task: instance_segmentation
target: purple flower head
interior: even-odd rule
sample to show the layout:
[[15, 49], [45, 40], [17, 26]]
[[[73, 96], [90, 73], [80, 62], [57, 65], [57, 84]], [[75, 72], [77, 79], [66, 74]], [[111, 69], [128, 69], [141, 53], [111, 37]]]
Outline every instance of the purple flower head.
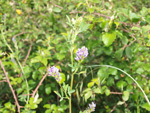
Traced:
[[88, 56], [88, 50], [84, 45], [81, 49], [79, 48], [76, 53], [76, 58], [74, 59], [78, 61], [81, 60], [82, 60]]
[[11, 61], [15, 64], [17, 64], [14, 58], [11, 58]]
[[90, 103], [89, 106], [87, 110], [87, 113], [91, 113], [91, 112], [95, 111], [95, 109], [96, 105], [93, 101], [91, 105]]
[[59, 69], [57, 67], [53, 66], [52, 67], [48, 69], [49, 73], [49, 76], [53, 76], [56, 80], [58, 82], [62, 81], [61, 80], [60, 73], [59, 74]]
[[17, 43], [15, 37], [13, 37], [12, 40], [14, 43]]
[[3, 15], [3, 20], [5, 20], [6, 16], [6, 14]]

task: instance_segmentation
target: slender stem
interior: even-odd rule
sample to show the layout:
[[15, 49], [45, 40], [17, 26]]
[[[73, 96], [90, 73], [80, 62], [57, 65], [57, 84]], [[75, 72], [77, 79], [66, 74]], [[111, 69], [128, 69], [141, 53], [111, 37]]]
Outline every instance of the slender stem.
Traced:
[[38, 90], [44, 80], [48, 74], [47, 72], [42, 78], [41, 80], [34, 91], [33, 90], [32, 97], [36, 96], [35, 95], [35, 94]]
[[72, 46], [70, 52], [71, 50], [71, 57], [70, 55], [71, 59], [71, 63], [73, 67], [73, 49]]
[[145, 98], [145, 99], [148, 103], [150, 106], [150, 102], [147, 96], [144, 91], [135, 79], [129, 74], [121, 69], [114, 66], [108, 65], [93, 65], [91, 66], [85, 66], [88, 67], [101, 67], [99, 66], [104, 67], [108, 67], [116, 69], [122, 72], [132, 79], [137, 85], [139, 87], [143, 94]]
[[[74, 45], [75, 40], [78, 33], [76, 30], [73, 34], [72, 39], [70, 45], [71, 43], [71, 50], [70, 48], [71, 58], [71, 63], [73, 67], [73, 61], [74, 61], [73, 57]], [[77, 69], [76, 68], [75, 72], [72, 73], [71, 78], [71, 91], [73, 86], [74, 74], [76, 73]], [[69, 113], [72, 113], [72, 106], [71, 101], [71, 97], [70, 95], [69, 102]]]
[[7, 42], [4, 36], [2, 29], [1, 28], [1, 32], [4, 42], [12, 53], [15, 53], [13, 51]]
[[139, 105], [139, 101], [137, 99], [137, 113], [140, 113]]
[[3, 65], [1, 60], [0, 59], [0, 64], [3, 70], [6, 77], [7, 83], [8, 83], [14, 98], [18, 109], [18, 113], [20, 113], [20, 107], [19, 103], [15, 94], [15, 92], [11, 84], [8, 76]]
[[63, 89], [64, 92], [66, 97], [63, 97], [69, 100], [70, 99], [67, 94], [63, 87], [61, 85], [61, 84], [58, 85], [62, 88], [60, 89]]
[[[71, 101], [71, 97], [70, 95], [69, 102], [69, 113], [72, 113], [72, 106]], [[72, 46], [70, 51], [71, 53], [71, 63], [73, 67], [73, 49]], [[71, 89], [72, 91], [73, 84], [74, 74], [72, 74], [71, 77]]]
[[[4, 36], [3, 31], [1, 28], [1, 32], [4, 42], [12, 53], [14, 56], [14, 52], [7, 42]], [[26, 76], [24, 76], [25, 82], [26, 82], [27, 90], [27, 95], [28, 93], [27, 100], [27, 105], [29, 101], [29, 87]], [[16, 58], [16, 59], [21, 69], [21, 71], [24, 75], [24, 72], [22, 66], [17, 57]]]

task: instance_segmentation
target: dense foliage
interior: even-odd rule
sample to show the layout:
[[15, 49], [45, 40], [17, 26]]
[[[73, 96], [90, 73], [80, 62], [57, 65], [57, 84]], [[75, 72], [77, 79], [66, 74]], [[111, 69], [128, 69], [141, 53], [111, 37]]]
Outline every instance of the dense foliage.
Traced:
[[100, 113], [141, 113], [146, 113], [150, 111], [150, 90], [149, 92], [150, 84], [150, 58], [149, 54], [150, 48], [150, 0], [75, 0], [0, 0], [0, 73], [0, 112], [5, 113], [13, 113], [17, 112], [26, 113], [60, 113], [64, 112], [81, 113], [93, 112]]

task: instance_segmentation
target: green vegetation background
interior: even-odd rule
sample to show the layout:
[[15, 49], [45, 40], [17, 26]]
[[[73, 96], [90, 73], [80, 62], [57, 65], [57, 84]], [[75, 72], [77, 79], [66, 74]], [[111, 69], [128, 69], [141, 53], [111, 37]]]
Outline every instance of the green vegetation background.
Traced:
[[[78, 34], [76, 42], [74, 46], [75, 50], [83, 46], [87, 47], [89, 51], [89, 55], [79, 70], [84, 72], [75, 76], [74, 85], [76, 92], [72, 94], [72, 105], [73, 113], [85, 110], [91, 101], [95, 101], [96, 105], [96, 109], [95, 113], [142, 113], [146, 113], [150, 112], [150, 108], [146, 102], [142, 93], [131, 79], [117, 70], [104, 67], [86, 68], [83, 66], [90, 65], [100, 65], [105, 64], [114, 66], [119, 68], [130, 74], [141, 85], [150, 100], [150, 97], [150, 48], [150, 0], [38, 0], [0, 0], [0, 27], [1, 31], [0, 38], [0, 57], [6, 70], [19, 102], [25, 108], [21, 108], [22, 113], [45, 113], [43, 112], [50, 113], [68, 112], [68, 100], [59, 101], [59, 97], [53, 91], [59, 91], [59, 86], [55, 80], [51, 77], [47, 77], [39, 88], [38, 93], [40, 98], [37, 103], [33, 103], [33, 98], [31, 98], [28, 104], [24, 101], [27, 97], [27, 89], [25, 81], [21, 74], [22, 72], [18, 63], [18, 60], [23, 67], [24, 75], [26, 77], [29, 84], [30, 94], [32, 94], [34, 90], [46, 72], [48, 67], [55, 65], [59, 67], [61, 72], [65, 77], [65, 82], [69, 84], [70, 80], [71, 67], [67, 66], [70, 62], [70, 54], [67, 42], [64, 38], [72, 28], [66, 23], [68, 22], [67, 15], [72, 21], [72, 17], [76, 20], [83, 17], [83, 23], [76, 24], [76, 28], [82, 28], [83, 32]], [[12, 113], [17, 112], [17, 110], [12, 93], [7, 82], [5, 82], [6, 78], [1, 67], [0, 70], [0, 112], [5, 113]], [[8, 44], [12, 48], [12, 52], [8, 46]], [[31, 52], [27, 58], [29, 50]], [[97, 82], [98, 79], [101, 85]]]

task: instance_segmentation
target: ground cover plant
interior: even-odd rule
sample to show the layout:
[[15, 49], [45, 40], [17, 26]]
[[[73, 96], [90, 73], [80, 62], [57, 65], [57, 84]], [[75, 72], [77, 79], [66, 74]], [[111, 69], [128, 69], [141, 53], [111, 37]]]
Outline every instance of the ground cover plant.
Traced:
[[150, 48], [150, 1], [140, 0], [123, 0], [121, 1], [113, 0], [43, 0], [39, 1], [33, 0], [0, 0], [0, 112], [3, 113], [92, 113], [146, 113], [150, 112], [150, 90], [150, 58], [149, 54]]

